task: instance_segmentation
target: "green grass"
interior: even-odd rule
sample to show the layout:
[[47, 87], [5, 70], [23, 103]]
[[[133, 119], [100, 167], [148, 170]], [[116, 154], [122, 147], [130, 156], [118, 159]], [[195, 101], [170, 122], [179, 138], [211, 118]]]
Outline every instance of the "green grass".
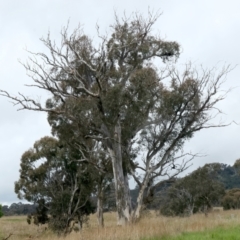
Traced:
[[201, 232], [197, 232], [183, 233], [179, 235], [175, 236], [167, 236], [163, 237], [145, 238], [141, 240], [240, 240], [240, 226], [236, 227], [224, 229], [226, 228], [217, 228], [212, 230]]

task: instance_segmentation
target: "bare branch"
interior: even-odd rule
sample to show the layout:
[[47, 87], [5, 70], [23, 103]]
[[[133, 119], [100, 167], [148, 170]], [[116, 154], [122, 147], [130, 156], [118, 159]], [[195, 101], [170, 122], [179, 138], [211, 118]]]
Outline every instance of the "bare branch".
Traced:
[[3, 238], [2, 239], [2, 240], [6, 240], [10, 238], [13, 234], [14, 233], [10, 233], [7, 237]]

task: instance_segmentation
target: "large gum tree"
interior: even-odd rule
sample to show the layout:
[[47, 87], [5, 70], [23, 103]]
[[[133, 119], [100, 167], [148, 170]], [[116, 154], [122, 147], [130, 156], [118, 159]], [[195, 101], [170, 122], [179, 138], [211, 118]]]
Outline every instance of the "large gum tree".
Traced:
[[[195, 156], [181, 152], [185, 141], [193, 137], [194, 133], [202, 129], [225, 125], [219, 122], [215, 124], [212, 119], [219, 113], [216, 104], [226, 97], [219, 94], [221, 85], [230, 69], [226, 67], [217, 73], [202, 69], [198, 71], [188, 64], [182, 74], [178, 72], [172, 63], [179, 57], [180, 47], [178, 43], [173, 41], [167, 41], [152, 33], [152, 27], [159, 17], [150, 13], [146, 19], [137, 14], [121, 20], [117, 16], [111, 27], [109, 36], [103, 36], [97, 31], [100, 44], [95, 46], [92, 39], [83, 32], [81, 27], [77, 28], [70, 36], [66, 27], [61, 33], [62, 40], [60, 46], [50, 39], [50, 35], [41, 40], [49, 50], [49, 54], [39, 53], [32, 53], [28, 63], [23, 64], [33, 81], [32, 87], [43, 89], [52, 95], [45, 105], [22, 94], [18, 97], [11, 95], [6, 91], [2, 90], [1, 95], [11, 99], [22, 109], [48, 112], [51, 126], [57, 131], [57, 126], [63, 122], [71, 124], [72, 128], [71, 135], [83, 157], [82, 161], [90, 161], [89, 156], [101, 148], [111, 160], [116, 199], [117, 213], [117, 221], [119, 225], [138, 220], [145, 205], [154, 193], [154, 189], [160, 177], [164, 176], [170, 178], [175, 176], [186, 169], [188, 161]], [[136, 206], [132, 208], [129, 187], [129, 176], [133, 176], [138, 186], [139, 192]], [[158, 57], [162, 61], [155, 61]]]

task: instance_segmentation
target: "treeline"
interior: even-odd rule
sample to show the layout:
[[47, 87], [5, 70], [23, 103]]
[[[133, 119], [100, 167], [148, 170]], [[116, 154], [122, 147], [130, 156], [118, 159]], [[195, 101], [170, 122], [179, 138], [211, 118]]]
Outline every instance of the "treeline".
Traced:
[[36, 208], [37, 206], [33, 204], [29, 204], [18, 202], [20, 203], [13, 203], [9, 206], [5, 205], [2, 206], [2, 211], [4, 216], [22, 215], [26, 215], [33, 214], [36, 212]]
[[235, 164], [232, 166], [220, 163], [215, 163], [207, 164], [182, 178], [177, 178], [167, 185], [159, 189], [155, 193], [155, 197], [149, 205], [149, 208], [158, 209], [161, 214], [169, 216], [188, 216], [198, 212], [203, 212], [206, 214], [215, 206], [222, 206], [225, 210], [230, 209], [240, 209], [240, 173], [239, 175], [240, 160], [236, 160]]
[[[160, 182], [159, 185], [152, 194], [152, 198], [148, 198], [148, 201], [145, 201], [146, 209], [159, 210], [162, 214], [169, 215], [188, 215], [196, 212], [203, 211], [205, 212], [214, 206], [222, 206], [226, 209], [236, 209], [240, 208], [240, 185], [239, 160], [237, 160], [233, 166], [222, 163], [215, 163], [207, 164], [182, 178], [177, 178]], [[36, 209], [38, 205], [30, 204], [25, 204], [20, 202], [18, 203], [14, 203], [9, 206], [2, 206], [2, 210], [5, 216], [18, 215], [27, 215], [36, 214]], [[109, 184], [105, 190], [103, 202], [104, 207], [103, 211], [116, 211], [116, 205], [114, 199], [114, 184]], [[139, 188], [137, 187], [129, 191], [132, 199], [132, 204], [136, 205]], [[93, 195], [91, 198], [91, 202], [94, 209], [97, 209], [97, 197]]]
[[218, 171], [218, 180], [224, 185], [225, 189], [227, 189], [240, 188], [240, 177], [238, 167], [238, 159], [233, 166], [232, 166], [225, 164], [220, 164], [220, 168]]

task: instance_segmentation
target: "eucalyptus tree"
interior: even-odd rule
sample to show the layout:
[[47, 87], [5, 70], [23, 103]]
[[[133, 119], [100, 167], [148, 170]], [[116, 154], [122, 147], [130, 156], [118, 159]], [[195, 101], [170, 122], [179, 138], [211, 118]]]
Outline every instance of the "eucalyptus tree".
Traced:
[[[153, 34], [152, 27], [159, 17], [150, 13], [145, 20], [141, 15], [136, 14], [129, 18], [125, 18], [120, 21], [117, 16], [111, 27], [109, 36], [102, 36], [98, 30], [98, 35], [100, 44], [96, 46], [91, 38], [85, 35], [81, 27], [77, 28], [70, 36], [66, 27], [61, 33], [62, 39], [60, 46], [51, 40], [50, 34], [42, 41], [49, 50], [49, 55], [42, 53], [32, 53], [28, 63], [23, 64], [33, 81], [32, 87], [36, 87], [49, 92], [52, 96], [47, 102], [45, 106], [35, 99], [30, 98], [21, 93], [19, 97], [12, 96], [6, 91], [2, 90], [1, 95], [10, 98], [22, 109], [27, 109], [37, 111], [44, 111], [49, 113], [49, 119], [54, 118], [53, 122], [55, 130], [62, 121], [72, 124], [71, 136], [82, 155], [82, 161], [91, 162], [91, 155], [95, 148], [101, 148], [111, 160], [115, 189], [118, 223], [122, 225], [127, 222], [139, 219], [144, 205], [144, 199], [151, 194], [157, 180], [160, 176], [173, 177], [186, 169], [189, 159], [184, 158], [187, 154], [182, 153], [184, 142], [193, 137], [194, 133], [202, 129], [224, 125], [220, 123], [211, 123], [211, 119], [215, 116], [216, 104], [226, 97], [219, 94], [222, 81], [230, 69], [225, 68], [217, 74], [203, 69], [199, 72], [190, 65], [186, 65], [186, 69], [181, 74], [167, 62], [173, 63], [179, 56], [180, 46], [176, 41], [167, 41], [158, 36]], [[131, 174], [139, 186], [139, 192], [136, 209], [132, 209], [130, 196], [128, 179]], [[154, 61], [157, 57], [162, 61]], [[189, 153], [190, 159], [194, 156]]]
[[2, 206], [0, 203], [0, 219], [3, 215]]
[[[15, 191], [20, 199], [25, 199], [31, 202], [38, 204], [37, 213], [35, 217], [36, 223], [44, 224], [49, 220], [49, 226], [55, 231], [61, 233], [67, 233], [71, 231], [71, 223], [77, 219], [81, 225], [83, 218], [93, 212], [95, 209], [91, 202], [90, 198], [93, 190], [93, 183], [90, 174], [86, 169], [87, 165], [73, 160], [78, 160], [79, 156], [73, 151], [63, 145], [57, 139], [50, 137], [45, 137], [35, 142], [34, 147], [25, 152], [22, 156], [20, 167], [20, 176], [19, 180], [15, 182]], [[47, 213], [51, 215], [50, 219], [48, 219]]]
[[213, 163], [211, 164], [207, 164], [200, 168], [199, 168], [183, 178], [176, 180], [166, 191], [165, 199], [163, 199], [160, 210], [162, 214], [169, 215], [186, 215], [188, 216], [200, 211], [204, 212], [207, 216], [209, 210], [214, 206], [221, 204], [221, 198], [225, 195], [225, 190], [223, 184], [218, 180], [219, 172], [221, 169], [221, 165], [218, 163]]
[[240, 175], [240, 159], [237, 159], [234, 163], [233, 167], [235, 168], [237, 174]]
[[[104, 227], [103, 211], [103, 207], [105, 196], [106, 189], [112, 181], [113, 176], [111, 166], [111, 161], [109, 155], [104, 149], [101, 143], [91, 140], [93, 139], [84, 138], [82, 134], [85, 128], [83, 125], [80, 130], [79, 127], [74, 121], [70, 121], [66, 116], [59, 115], [54, 113], [49, 113], [48, 117], [48, 121], [52, 129], [52, 134], [62, 141], [61, 142], [77, 153], [81, 155], [81, 158], [72, 159], [71, 161], [75, 161], [79, 163], [87, 163], [88, 165], [87, 169], [94, 183], [94, 186], [92, 194], [97, 198], [97, 215], [99, 226]], [[77, 108], [78, 104], [73, 105], [71, 101], [73, 109], [73, 115], [80, 110]], [[50, 98], [47, 102], [47, 107], [52, 108], [54, 103]]]
[[225, 210], [235, 209], [239, 209], [240, 207], [240, 189], [238, 188], [235, 188], [227, 190], [225, 194], [222, 199], [222, 205]]

